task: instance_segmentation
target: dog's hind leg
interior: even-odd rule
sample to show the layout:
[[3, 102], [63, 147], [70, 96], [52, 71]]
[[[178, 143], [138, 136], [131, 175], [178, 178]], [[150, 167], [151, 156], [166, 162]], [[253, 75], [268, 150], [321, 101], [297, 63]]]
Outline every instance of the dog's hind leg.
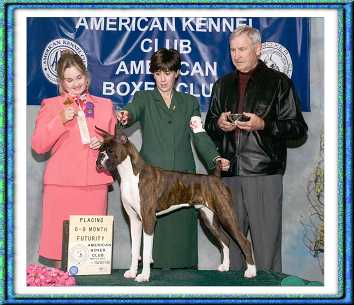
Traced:
[[131, 264], [129, 270], [128, 270], [124, 273], [124, 277], [127, 278], [136, 278], [138, 268], [138, 264], [140, 253], [141, 240], [142, 228], [142, 223], [139, 217], [136, 213], [131, 207], [131, 206], [123, 204], [124, 207], [129, 217], [130, 223], [131, 245]]
[[[250, 278], [256, 276], [256, 267], [253, 260], [252, 255], [251, 244], [243, 234], [239, 226], [237, 219], [233, 210], [231, 206], [231, 199], [228, 204], [222, 204], [224, 205], [218, 204], [214, 206], [220, 207], [220, 211], [218, 211], [218, 215], [220, 222], [222, 226], [231, 237], [237, 242], [245, 256], [246, 261], [247, 265], [247, 268], [244, 274], [245, 277]], [[228, 215], [228, 217], [225, 216]]]
[[208, 208], [204, 206], [205, 207], [203, 207], [199, 209], [201, 218], [206, 226], [213, 235], [217, 240], [221, 246], [222, 247], [223, 259], [222, 263], [218, 267], [218, 271], [222, 272], [227, 271], [229, 271], [230, 262], [229, 257], [229, 239], [222, 233], [218, 219], [215, 217], [213, 211]]

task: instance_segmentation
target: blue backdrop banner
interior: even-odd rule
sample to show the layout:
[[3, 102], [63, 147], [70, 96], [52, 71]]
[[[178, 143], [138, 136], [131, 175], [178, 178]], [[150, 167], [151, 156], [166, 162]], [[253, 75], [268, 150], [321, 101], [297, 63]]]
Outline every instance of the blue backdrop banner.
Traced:
[[302, 104], [302, 111], [310, 111], [309, 90], [309, 36], [310, 26], [309, 18], [201, 17], [59, 17], [46, 18], [32, 17], [27, 19], [27, 105], [38, 105], [43, 98], [59, 95], [56, 84], [56, 65], [63, 49], [71, 49], [82, 57], [91, 74], [90, 94], [111, 98], [118, 107], [122, 107], [130, 101], [136, 91], [154, 89], [154, 81], [149, 69], [149, 61], [153, 52], [162, 47], [178, 49], [182, 57], [182, 65], [177, 90], [192, 94], [199, 98], [202, 112], [207, 111], [213, 84], [218, 78], [234, 70], [229, 53], [228, 40], [231, 31], [240, 25], [249, 25], [259, 29], [262, 36], [262, 59], [270, 66], [288, 75], [294, 82]]

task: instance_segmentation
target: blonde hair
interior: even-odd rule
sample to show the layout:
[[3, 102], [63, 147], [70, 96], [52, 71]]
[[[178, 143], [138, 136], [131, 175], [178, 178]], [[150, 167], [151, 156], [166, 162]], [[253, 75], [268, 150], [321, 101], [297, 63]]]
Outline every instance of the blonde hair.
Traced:
[[255, 45], [258, 43], [261, 43], [261, 35], [258, 29], [245, 25], [237, 27], [230, 35], [229, 38], [229, 42], [231, 42], [234, 38], [243, 34], [246, 34], [251, 40], [254, 46]]
[[82, 74], [84, 74], [88, 81], [87, 87], [90, 83], [90, 76], [88, 71], [83, 61], [79, 55], [69, 50], [64, 50], [61, 54], [60, 58], [57, 65], [57, 80], [59, 93], [62, 94], [65, 92], [62, 83], [64, 80], [64, 73], [67, 68], [74, 67], [78, 69]]

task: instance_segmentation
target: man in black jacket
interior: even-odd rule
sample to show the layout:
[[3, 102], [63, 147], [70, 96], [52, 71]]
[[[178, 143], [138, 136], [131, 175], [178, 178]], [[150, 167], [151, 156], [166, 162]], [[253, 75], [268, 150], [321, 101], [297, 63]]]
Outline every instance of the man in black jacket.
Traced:
[[[292, 82], [285, 74], [267, 67], [259, 58], [261, 51], [261, 38], [258, 30], [247, 26], [237, 28], [230, 36], [229, 40], [231, 57], [236, 70], [231, 73], [220, 78], [213, 86], [212, 98], [206, 118], [205, 128], [215, 143], [222, 157], [230, 160], [231, 164], [229, 171], [222, 173], [225, 182], [231, 189], [234, 201], [234, 206], [242, 230], [246, 236], [250, 229], [256, 265], [258, 270], [269, 270], [281, 272], [282, 199], [283, 190], [282, 181], [286, 165], [287, 141], [305, 139], [307, 135], [307, 126], [300, 109], [299, 101]], [[232, 270], [238, 270], [245, 267], [244, 259], [237, 245], [230, 245], [230, 261]], [[242, 118], [235, 121], [229, 113], [243, 114]]]

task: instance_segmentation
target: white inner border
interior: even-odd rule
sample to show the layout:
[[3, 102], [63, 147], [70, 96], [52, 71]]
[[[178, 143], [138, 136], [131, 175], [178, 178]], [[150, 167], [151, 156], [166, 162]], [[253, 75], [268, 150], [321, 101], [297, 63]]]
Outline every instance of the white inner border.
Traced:
[[[15, 170], [15, 279], [14, 286], [16, 295], [23, 297], [27, 295], [55, 296], [64, 295], [79, 296], [88, 295], [94, 295], [98, 297], [119, 296], [148, 296], [191, 297], [196, 296], [214, 297], [232, 297], [263, 296], [274, 297], [278, 295], [284, 297], [295, 296], [335, 296], [338, 292], [338, 276], [337, 272], [338, 260], [338, 226], [337, 151], [338, 120], [337, 115], [337, 81], [338, 77], [337, 68], [337, 10], [305, 9], [298, 10], [292, 9], [255, 9], [251, 10], [229, 9], [185, 9], [177, 9], [86, 9], [75, 10], [71, 9], [15, 9], [15, 16], [15, 115], [15, 154], [14, 158]], [[243, 286], [239, 288], [218, 286], [189, 286], [141, 287], [133, 286], [127, 287], [111, 286], [43, 287], [26, 287], [26, 280], [26, 213], [26, 178], [26, 130], [26, 53], [22, 51], [26, 49], [26, 17], [64, 17], [62, 16], [111, 17], [121, 17], [125, 16], [134, 17], [167, 17], [172, 16], [197, 17], [272, 17], [324, 17], [324, 60], [326, 64], [324, 68], [324, 110], [325, 142], [324, 148], [325, 164], [325, 229], [324, 286], [292, 287], [247, 287]]]

